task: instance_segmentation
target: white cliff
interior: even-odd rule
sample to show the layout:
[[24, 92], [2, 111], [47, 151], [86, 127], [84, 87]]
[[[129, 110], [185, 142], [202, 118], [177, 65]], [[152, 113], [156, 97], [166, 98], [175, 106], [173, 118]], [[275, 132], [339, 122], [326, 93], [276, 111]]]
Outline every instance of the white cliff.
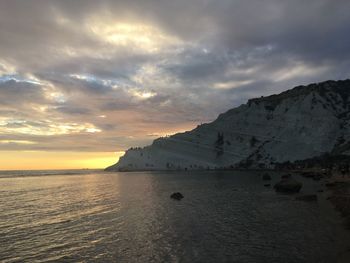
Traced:
[[211, 123], [200, 125], [191, 131], [177, 134], [169, 137], [156, 139], [152, 145], [143, 148], [129, 149], [116, 165], [110, 166], [107, 170], [129, 171], [140, 170], [156, 170], [233, 168], [238, 166], [251, 167], [273, 167], [275, 163], [307, 159], [327, 153], [350, 154], [350, 80], [331, 81], [305, 86], [300, 86], [277, 95], [253, 99], [242, 105], [219, 115], [217, 119]]

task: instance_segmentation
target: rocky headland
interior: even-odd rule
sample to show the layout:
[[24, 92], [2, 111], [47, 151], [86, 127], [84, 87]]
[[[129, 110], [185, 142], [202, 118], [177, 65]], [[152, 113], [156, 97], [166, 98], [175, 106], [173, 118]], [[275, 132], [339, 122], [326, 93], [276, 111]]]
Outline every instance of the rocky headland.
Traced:
[[172, 170], [239, 169], [282, 169], [303, 168], [314, 160], [314, 166], [318, 163], [324, 164], [324, 159], [345, 160], [350, 157], [350, 79], [340, 81], [329, 81], [303, 86], [299, 86], [276, 95], [252, 99], [245, 104], [219, 115], [217, 119], [210, 123], [200, 125], [191, 131], [176, 134], [172, 136], [157, 139], [149, 146], [141, 148], [132, 148], [126, 151], [125, 155], [115, 164], [107, 168], [108, 171]]

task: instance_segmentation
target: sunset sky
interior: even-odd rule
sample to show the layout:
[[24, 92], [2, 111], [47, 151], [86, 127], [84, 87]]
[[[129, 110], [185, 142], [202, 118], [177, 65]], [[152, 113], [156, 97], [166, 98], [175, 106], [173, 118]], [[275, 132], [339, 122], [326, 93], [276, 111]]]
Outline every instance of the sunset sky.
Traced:
[[104, 0], [0, 0], [0, 169], [103, 168], [116, 162], [128, 147], [148, 145], [157, 137], [194, 128], [199, 123], [212, 121], [220, 113], [244, 103], [248, 98], [277, 93], [297, 85], [333, 79], [349, 79], [350, 59], [350, 0], [139, 0], [110, 1]]

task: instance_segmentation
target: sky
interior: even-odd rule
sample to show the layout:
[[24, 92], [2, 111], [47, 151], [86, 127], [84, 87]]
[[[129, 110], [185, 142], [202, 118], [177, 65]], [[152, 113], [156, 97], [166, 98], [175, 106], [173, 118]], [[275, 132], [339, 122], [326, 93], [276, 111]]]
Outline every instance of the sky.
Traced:
[[103, 168], [114, 163], [128, 147], [143, 146], [151, 143], [155, 138], [191, 129], [202, 123], [213, 121], [218, 114], [246, 102], [249, 98], [278, 93], [298, 85], [324, 81], [349, 78], [350, 60], [350, 0], [121, 0], [0, 0], [0, 169]]

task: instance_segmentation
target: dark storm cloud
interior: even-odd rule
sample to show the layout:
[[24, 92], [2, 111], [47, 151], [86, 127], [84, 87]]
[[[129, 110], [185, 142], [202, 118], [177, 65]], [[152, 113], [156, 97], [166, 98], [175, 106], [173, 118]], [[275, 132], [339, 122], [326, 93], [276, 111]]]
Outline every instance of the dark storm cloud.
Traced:
[[18, 81], [12, 79], [3, 82], [2, 83], [0, 79], [0, 100], [3, 105], [12, 105], [18, 103], [24, 103], [30, 101], [42, 102], [43, 98], [42, 87], [39, 85], [26, 82]]
[[175, 75], [179, 78], [184, 81], [188, 80], [203, 81], [207, 81], [213, 76], [219, 77], [223, 75], [229, 63], [233, 63], [228, 58], [219, 51], [216, 53], [206, 53], [206, 50], [204, 48], [199, 50], [187, 50], [181, 54], [179, 54], [177, 63], [171, 63], [165, 66], [164, 65], [164, 69]]
[[[198, 122], [213, 120], [217, 114], [242, 103], [252, 97], [277, 93], [297, 85], [329, 79], [349, 78], [350, 56], [350, 2], [346, 0], [196, 0], [159, 1], [155, 0], [130, 1], [94, 0], [3, 0], [0, 4], [0, 135], [24, 136], [23, 140], [34, 141], [38, 143], [24, 145], [6, 144], [6, 148], [45, 149], [61, 149], [65, 144], [78, 150], [109, 149], [121, 150], [137, 143], [149, 142], [149, 134], [160, 134], [164, 131], [174, 131], [195, 126]], [[44, 129], [63, 133], [45, 142]], [[35, 136], [29, 134], [31, 129], [37, 132]]]

